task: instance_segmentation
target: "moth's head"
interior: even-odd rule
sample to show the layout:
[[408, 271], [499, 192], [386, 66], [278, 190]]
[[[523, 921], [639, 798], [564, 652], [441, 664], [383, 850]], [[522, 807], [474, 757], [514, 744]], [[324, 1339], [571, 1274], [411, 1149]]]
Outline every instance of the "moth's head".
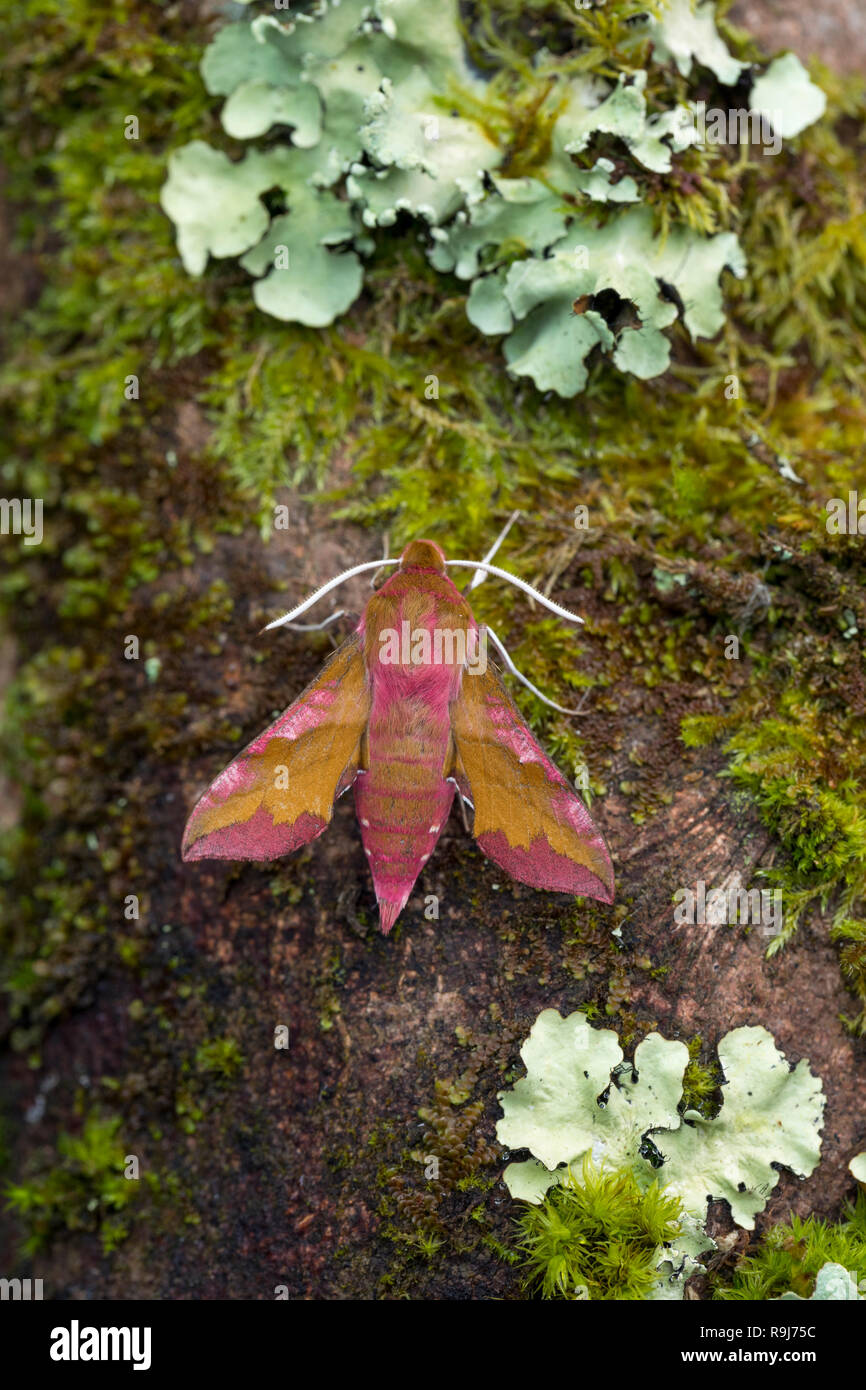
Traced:
[[444, 553], [437, 544], [428, 540], [412, 541], [403, 551], [400, 558], [400, 563], [402, 570], [410, 567], [432, 570], [444, 575], [446, 567]]

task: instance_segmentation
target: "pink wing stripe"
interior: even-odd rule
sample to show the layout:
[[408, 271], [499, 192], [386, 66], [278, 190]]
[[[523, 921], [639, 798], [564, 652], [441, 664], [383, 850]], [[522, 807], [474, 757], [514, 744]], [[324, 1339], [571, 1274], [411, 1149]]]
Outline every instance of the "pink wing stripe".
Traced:
[[313, 690], [290, 706], [271, 726], [249, 744], [243, 756], [254, 756], [263, 752], [274, 737], [295, 741], [310, 729], [318, 726], [339, 695], [339, 682], [335, 680]]
[[275, 823], [265, 808], [259, 807], [249, 820], [215, 830], [184, 849], [184, 859], [219, 858], [255, 861], [268, 861], [286, 854], [317, 837], [325, 830], [327, 822], [304, 811], [293, 824]]
[[[535, 838], [528, 849], [511, 846], [502, 831], [482, 833], [477, 842], [485, 855], [519, 881], [539, 889], [589, 896], [606, 903], [613, 902], [614, 895], [610, 886], [584, 866], [554, 851], [544, 835]], [[606, 849], [600, 837], [583, 834], [583, 839], [595, 839], [597, 849], [609, 865]], [[574, 823], [574, 816], [567, 817]], [[610, 867], [611, 883], [613, 875]]]
[[[568, 788], [568, 784], [557, 768], [547, 757], [527, 727], [512, 708], [502, 700], [489, 699], [485, 702], [488, 715], [492, 724], [496, 730], [497, 740], [508, 748], [517, 758], [520, 763], [538, 762], [544, 767], [548, 780], [561, 787]], [[587, 813], [587, 820], [592, 824]]]
[[[216, 777], [197, 804], [187, 829], [188, 834], [193, 827], [193, 821], [203, 812], [223, 803], [235, 793], [251, 790], [256, 782], [257, 768], [251, 760], [263, 753], [274, 738], [282, 738], [292, 742], [319, 724], [336, 699], [339, 691], [336, 683], [312, 693], [289, 707], [276, 721], [257, 737]], [[201, 852], [188, 857], [203, 857]]]

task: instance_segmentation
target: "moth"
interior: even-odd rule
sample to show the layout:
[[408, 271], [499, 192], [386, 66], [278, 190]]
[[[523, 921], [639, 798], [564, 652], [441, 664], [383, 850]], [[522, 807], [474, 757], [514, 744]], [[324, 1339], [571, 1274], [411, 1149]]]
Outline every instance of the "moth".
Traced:
[[535, 689], [516, 669], [491, 628], [479, 628], [468, 601], [448, 576], [448, 566], [471, 565], [476, 572], [469, 590], [489, 572], [509, 580], [564, 618], [582, 621], [512, 574], [484, 561], [447, 560], [437, 543], [424, 539], [409, 543], [398, 560], [364, 562], [334, 579], [268, 628], [292, 622], [345, 578], [389, 563], [400, 566], [369, 599], [355, 631], [334, 653], [317, 677], [275, 722], [226, 767], [200, 799], [187, 823], [182, 848], [184, 860], [208, 858], [267, 861], [291, 852], [324, 833], [338, 797], [352, 787], [364, 850], [370, 865], [383, 934], [390, 932], [438, 840], [456, 794], [473, 810], [472, 833], [485, 855], [513, 878], [538, 888], [614, 901], [613, 869], [605, 842], [580, 798], [539, 746], [485, 655], [489, 636], [514, 674]]

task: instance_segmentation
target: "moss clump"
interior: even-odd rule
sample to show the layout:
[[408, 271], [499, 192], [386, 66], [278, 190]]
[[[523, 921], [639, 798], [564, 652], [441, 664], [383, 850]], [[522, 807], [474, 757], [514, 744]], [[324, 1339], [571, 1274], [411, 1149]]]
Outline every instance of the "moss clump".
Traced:
[[211, 1040], [201, 1044], [196, 1052], [195, 1059], [198, 1070], [226, 1079], [232, 1079], [243, 1065], [243, 1056], [236, 1040], [228, 1037]]
[[[866, 1000], [866, 921], [846, 918], [837, 918], [831, 928], [831, 939], [841, 944], [840, 961], [843, 977], [848, 985], [862, 999]], [[864, 1032], [864, 1018], [866, 1011], [866, 1006], [858, 1018], [844, 1020], [853, 1031]]]
[[548, 1299], [557, 1298], [624, 1301], [646, 1300], [658, 1278], [659, 1247], [676, 1239], [683, 1210], [678, 1197], [667, 1196], [656, 1181], [643, 1191], [630, 1170], [612, 1173], [598, 1171], [587, 1158], [578, 1175], [571, 1169], [565, 1182], [552, 1188], [540, 1206], [528, 1206], [517, 1222], [521, 1235], [518, 1247], [526, 1259], [526, 1287]]
[[689, 1058], [683, 1077], [683, 1095], [679, 1106], [680, 1110], [694, 1109], [707, 1118], [711, 1117], [717, 1110], [718, 1093], [722, 1078], [718, 1063], [712, 1060], [705, 1064], [700, 1059], [702, 1040], [698, 1034], [688, 1042]]
[[854, 1203], [847, 1204], [844, 1219], [837, 1223], [829, 1223], [812, 1216], [804, 1219], [794, 1216], [790, 1222], [773, 1226], [765, 1233], [758, 1248], [739, 1261], [727, 1282], [718, 1275], [713, 1277], [713, 1298], [721, 1300], [765, 1300], [778, 1298], [789, 1290], [806, 1299], [811, 1297], [819, 1270], [827, 1263], [839, 1264], [849, 1271], [857, 1282], [866, 1278], [866, 1192], [860, 1189]]
[[93, 1112], [86, 1117], [80, 1135], [61, 1134], [57, 1141], [58, 1165], [44, 1168], [25, 1181], [7, 1186], [5, 1193], [9, 1207], [22, 1221], [29, 1232], [23, 1248], [26, 1254], [32, 1254], [42, 1249], [60, 1232], [98, 1232], [105, 1252], [113, 1251], [129, 1234], [128, 1221], [120, 1217], [135, 1199], [139, 1182], [124, 1176], [124, 1152], [118, 1137], [122, 1120]]
[[[767, 949], [771, 956], [792, 939], [805, 913], [818, 906], [831, 912], [831, 936], [842, 944], [841, 963], [846, 983], [866, 1002], [866, 960], [863, 949], [866, 907], [866, 820], [862, 797], [866, 784], [866, 739], [863, 732], [862, 657], [833, 620], [851, 608], [859, 627], [866, 625], [866, 613], [856, 591], [864, 569], [851, 555], [832, 554], [829, 536], [823, 542], [809, 547], [793, 542], [783, 547], [769, 578], [777, 583], [790, 576], [792, 593], [780, 596], [783, 611], [774, 619], [777, 633], [800, 613], [805, 624], [817, 601], [820, 615], [815, 631], [775, 641], [754, 654], [755, 676], [723, 715], [688, 716], [681, 731], [687, 746], [696, 747], [721, 737], [729, 760], [726, 775], [749, 793], [764, 823], [777, 837], [786, 854], [767, 876], [768, 886], [781, 889], [784, 925]], [[847, 1022], [855, 1032], [866, 1028], [866, 1006]]]
[[[501, 1077], [513, 1053], [518, 1032], [495, 1017], [495, 1028], [487, 1033], [457, 1027], [456, 1042], [467, 1054], [463, 1070], [455, 1076], [438, 1078], [434, 1083], [432, 1102], [418, 1109], [418, 1121], [412, 1128], [412, 1146], [379, 1171], [379, 1184], [384, 1190], [379, 1210], [384, 1236], [394, 1244], [395, 1256], [381, 1282], [382, 1291], [403, 1290], [418, 1283], [420, 1257], [423, 1261], [459, 1259], [485, 1248], [508, 1265], [517, 1258], [504, 1242], [506, 1229], [501, 1191], [495, 1188], [502, 1152], [485, 1139], [484, 1102], [470, 1099], [477, 1086], [489, 1093]], [[427, 1060], [419, 1055], [419, 1069]]]
[[393, 1241], [428, 1258], [445, 1245], [452, 1253], [463, 1253], [479, 1244], [483, 1231], [468, 1219], [478, 1210], [479, 1192], [483, 1200], [494, 1183], [493, 1169], [499, 1158], [498, 1150], [485, 1141], [479, 1127], [484, 1105], [480, 1102], [465, 1105], [467, 1090], [452, 1081], [436, 1082], [434, 1103], [418, 1110], [424, 1142], [406, 1154], [405, 1166], [383, 1169], [379, 1177], [386, 1190], [379, 1212], [385, 1219], [384, 1234]]

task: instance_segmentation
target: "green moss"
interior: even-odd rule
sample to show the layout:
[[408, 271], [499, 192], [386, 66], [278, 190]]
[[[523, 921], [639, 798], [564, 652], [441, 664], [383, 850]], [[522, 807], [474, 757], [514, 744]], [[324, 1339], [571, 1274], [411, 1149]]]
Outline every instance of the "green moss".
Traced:
[[227, 1037], [215, 1039], [200, 1045], [195, 1054], [196, 1065], [199, 1070], [226, 1079], [234, 1078], [243, 1064], [243, 1056], [236, 1040]]
[[111, 1253], [129, 1234], [129, 1206], [136, 1199], [139, 1183], [124, 1176], [125, 1155], [118, 1136], [122, 1123], [120, 1118], [101, 1115], [95, 1111], [86, 1116], [80, 1135], [60, 1134], [57, 1143], [57, 1166], [42, 1165], [28, 1180], [7, 1186], [5, 1193], [8, 1206], [22, 1222], [28, 1233], [24, 1246], [25, 1253], [32, 1254], [43, 1248], [60, 1232], [99, 1232], [104, 1252]]
[[499, 1257], [498, 1251], [505, 1248], [494, 1226], [503, 1199], [493, 1195], [501, 1161], [499, 1148], [487, 1141], [483, 1102], [470, 1100], [475, 1090], [502, 1076], [516, 1042], [516, 1030], [501, 1025], [488, 1034], [458, 1027], [455, 1041], [465, 1053], [465, 1065], [458, 1075], [434, 1080], [432, 1101], [418, 1110], [415, 1142], [379, 1169], [378, 1181], [383, 1193], [379, 1210], [382, 1234], [391, 1242], [395, 1252], [381, 1284], [383, 1292], [416, 1288], [419, 1277], [417, 1259], [445, 1261], [460, 1258], [486, 1247]]
[[660, 1246], [676, 1238], [683, 1209], [677, 1197], [666, 1196], [656, 1181], [642, 1192], [631, 1170], [602, 1174], [586, 1159], [579, 1173], [570, 1171], [566, 1182], [554, 1187], [539, 1206], [527, 1205], [517, 1222], [521, 1237], [518, 1247], [525, 1257], [526, 1287], [546, 1298], [605, 1300], [642, 1300], [648, 1297], [655, 1281]]
[[479, 1101], [465, 1106], [466, 1090], [449, 1081], [436, 1082], [434, 1103], [418, 1110], [424, 1142], [406, 1153], [401, 1166], [384, 1168], [379, 1177], [386, 1190], [379, 1211], [384, 1220], [383, 1234], [396, 1244], [428, 1256], [446, 1244], [451, 1255], [475, 1247], [481, 1235], [465, 1223], [476, 1202], [463, 1200], [455, 1207], [454, 1194], [466, 1194], [474, 1187], [486, 1195], [494, 1183], [491, 1168], [498, 1163], [498, 1151], [484, 1140], [478, 1125], [484, 1107]]
[[839, 1264], [851, 1272], [857, 1282], [866, 1279], [866, 1193], [860, 1190], [854, 1203], [848, 1203], [842, 1221], [830, 1223], [811, 1216], [805, 1219], [794, 1216], [790, 1222], [772, 1226], [763, 1236], [759, 1245], [740, 1260], [729, 1276], [717, 1275], [712, 1279], [713, 1297], [722, 1300], [774, 1300], [790, 1290], [807, 1299], [813, 1293], [816, 1274], [824, 1264], [830, 1262]]
[[[785, 924], [768, 948], [771, 955], [791, 940], [805, 912], [816, 906], [831, 912], [831, 935], [844, 943], [842, 959], [846, 982], [866, 1001], [861, 941], [866, 890], [866, 818], [863, 813], [863, 792], [866, 785], [866, 742], [853, 693], [860, 681], [861, 657], [825, 619], [824, 631], [801, 641], [792, 634], [785, 646], [775, 642], [756, 664], [764, 679], [752, 682], [725, 716], [688, 717], [683, 723], [683, 740], [692, 747], [721, 736], [730, 761], [725, 774], [749, 793], [764, 823], [772, 830], [786, 853], [782, 862], [766, 875], [768, 885], [781, 888]], [[854, 574], [798, 547], [787, 550], [779, 564], [799, 571], [806, 593], [789, 604], [791, 625], [798, 610], [805, 610], [819, 583], [842, 589], [825, 607], [829, 620], [848, 595]], [[862, 1009], [850, 1026], [862, 1032], [866, 1016]]]
[[[837, 917], [831, 928], [830, 936], [834, 941], [843, 943], [840, 952], [840, 960], [843, 976], [850, 989], [862, 999], [866, 999], [866, 921]], [[846, 1018], [845, 1021], [853, 1031], [863, 1031], [863, 1014], [858, 1018]]]
[[702, 1038], [698, 1034], [688, 1042], [689, 1058], [683, 1077], [683, 1094], [679, 1110], [694, 1109], [707, 1118], [717, 1111], [718, 1092], [722, 1078], [718, 1063], [711, 1059], [708, 1063], [701, 1063]]

